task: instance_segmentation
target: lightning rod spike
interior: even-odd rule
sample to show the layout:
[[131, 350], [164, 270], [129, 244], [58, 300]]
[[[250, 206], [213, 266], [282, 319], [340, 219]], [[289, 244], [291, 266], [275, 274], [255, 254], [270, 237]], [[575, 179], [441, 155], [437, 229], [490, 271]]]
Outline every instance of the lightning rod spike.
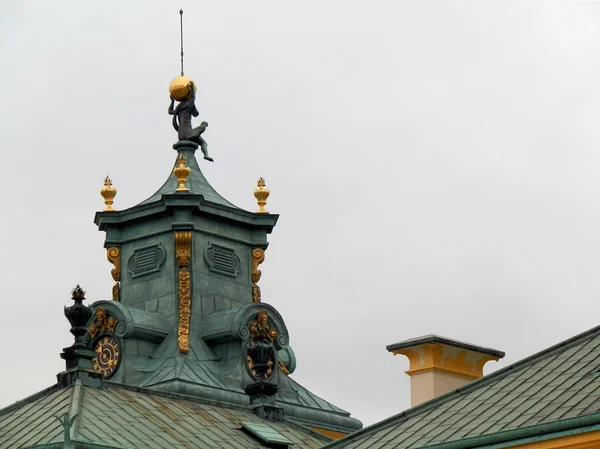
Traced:
[[183, 36], [183, 9], [179, 9], [180, 19], [180, 34], [181, 62], [181, 76], [184, 76], [184, 63]]

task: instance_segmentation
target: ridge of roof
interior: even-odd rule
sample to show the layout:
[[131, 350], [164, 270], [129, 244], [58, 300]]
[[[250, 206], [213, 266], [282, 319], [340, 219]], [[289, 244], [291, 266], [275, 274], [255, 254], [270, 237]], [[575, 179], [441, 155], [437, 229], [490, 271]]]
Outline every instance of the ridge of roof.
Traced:
[[480, 388], [518, 369], [523, 368], [551, 355], [561, 349], [564, 349], [581, 342], [590, 337], [600, 334], [600, 326], [596, 326], [586, 331], [569, 338], [520, 360], [483, 377], [433, 399], [401, 412], [355, 432], [341, 439], [325, 445], [322, 449], [327, 449], [337, 447], [361, 437], [395, 424], [403, 418], [408, 419], [429, 411], [436, 408], [442, 404], [458, 397], [463, 396], [472, 391]]
[[69, 408], [68, 414], [69, 418], [73, 420], [69, 430], [71, 440], [75, 442], [81, 421], [81, 414], [83, 399], [84, 392], [84, 388], [83, 383], [81, 379], [76, 379], [71, 396], [71, 404]]

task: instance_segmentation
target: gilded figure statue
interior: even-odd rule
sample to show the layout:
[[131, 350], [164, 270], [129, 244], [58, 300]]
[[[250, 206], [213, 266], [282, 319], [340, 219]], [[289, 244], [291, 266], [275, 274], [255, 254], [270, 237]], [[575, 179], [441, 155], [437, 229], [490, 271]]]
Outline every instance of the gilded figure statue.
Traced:
[[178, 133], [179, 140], [186, 140], [191, 141], [199, 145], [204, 156], [204, 159], [212, 162], [213, 160], [208, 154], [207, 144], [201, 135], [209, 125], [206, 121], [202, 121], [199, 127], [192, 128], [192, 116], [196, 118], [199, 114], [195, 104], [195, 95], [196, 87], [193, 81], [188, 82], [189, 93], [187, 97], [181, 100], [175, 108], [175, 99], [172, 94], [170, 97], [171, 101], [168, 110], [169, 115], [173, 115], [173, 119], [172, 123], [174, 128]]
[[268, 326], [268, 312], [265, 310], [261, 310], [257, 315], [257, 321], [253, 322], [248, 325], [248, 329], [252, 338], [263, 338], [268, 337], [272, 343], [277, 335], [276, 329]]

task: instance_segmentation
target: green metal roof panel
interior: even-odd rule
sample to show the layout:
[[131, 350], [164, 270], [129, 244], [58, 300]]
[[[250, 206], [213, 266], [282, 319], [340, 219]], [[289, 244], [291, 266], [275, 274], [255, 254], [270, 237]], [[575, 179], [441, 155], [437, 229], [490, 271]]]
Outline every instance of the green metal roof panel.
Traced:
[[268, 443], [273, 443], [283, 445], [290, 445], [294, 443], [269, 426], [264, 424], [260, 424], [247, 422], [242, 422], [241, 427], [246, 430]]
[[[199, 166], [193, 151], [187, 149], [183, 151], [187, 160], [187, 165], [190, 169], [190, 173], [185, 184], [191, 194], [201, 194], [207, 201], [235, 209], [241, 209], [236, 206], [222, 197], [209, 183], [204, 176]], [[149, 198], [141, 202], [138, 206], [159, 201], [164, 194], [173, 194], [179, 185], [175, 175], [172, 170], [170, 175], [161, 188], [153, 195]], [[173, 168], [177, 167], [177, 162], [175, 162]]]
[[328, 448], [362, 448], [391, 447], [399, 449], [413, 449], [425, 447], [436, 447], [454, 441], [477, 438], [517, 429], [589, 416], [600, 412], [600, 377], [592, 374], [600, 368], [600, 326], [587, 332], [482, 378], [454, 391], [427, 402], [326, 446]]
[[13, 449], [48, 443], [62, 436], [63, 428], [57, 417], [68, 411], [71, 403], [71, 396], [72, 388], [66, 389], [60, 389], [55, 386], [16, 403], [0, 411], [0, 449]]
[[321, 398], [307, 389], [301, 386], [290, 377], [286, 376], [283, 381], [286, 385], [281, 388], [288, 388], [296, 394], [293, 396], [283, 396], [277, 400], [279, 401], [291, 404], [296, 404], [301, 406], [314, 408], [326, 411], [329, 411], [342, 414], [349, 414], [348, 412]]
[[[247, 409], [227, 408], [217, 405], [211, 405], [190, 399], [158, 394], [149, 391], [127, 389], [112, 385], [107, 388], [99, 389], [85, 388], [78, 434], [90, 440], [108, 445], [115, 444], [123, 446], [163, 449], [175, 447], [229, 448], [233, 447], [246, 448], [256, 448], [263, 447], [259, 440], [243, 431], [241, 423], [265, 425], [264, 421]], [[314, 448], [322, 446], [327, 441], [293, 424], [269, 422], [268, 427], [287, 441], [298, 442], [298, 448]]]

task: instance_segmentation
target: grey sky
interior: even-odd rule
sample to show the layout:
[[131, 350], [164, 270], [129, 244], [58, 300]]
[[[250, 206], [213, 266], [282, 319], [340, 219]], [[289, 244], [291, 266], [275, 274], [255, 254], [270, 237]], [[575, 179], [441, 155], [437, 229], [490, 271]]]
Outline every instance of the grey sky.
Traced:
[[157, 190], [168, 175], [176, 153], [170, 147], [176, 138], [167, 113], [169, 83], [179, 72], [178, 8], [185, 9], [186, 73], [198, 83], [199, 118], [211, 124], [205, 135], [215, 164], [200, 163], [207, 178], [227, 200], [252, 211], [256, 206], [252, 194], [257, 177], [264, 176], [272, 193], [267, 209], [281, 215], [261, 269], [263, 300], [277, 307], [286, 321], [299, 364], [294, 379], [368, 424], [409, 407], [408, 361], [385, 352], [385, 345], [431, 332], [506, 351], [505, 361], [488, 365], [488, 372], [599, 324], [600, 192], [600, 2], [422, 2], [418, 1], [182, 2], [3, 2], [0, 15], [1, 61], [0, 158], [3, 192], [1, 281], [3, 362], [0, 408], [52, 384], [64, 365], [58, 353], [73, 341], [62, 308], [70, 303], [70, 289], [78, 282], [87, 290], [89, 302], [110, 297], [112, 282], [101, 234], [91, 220], [103, 204], [98, 190], [108, 171], [119, 191], [114, 205], [118, 210], [138, 204]]

